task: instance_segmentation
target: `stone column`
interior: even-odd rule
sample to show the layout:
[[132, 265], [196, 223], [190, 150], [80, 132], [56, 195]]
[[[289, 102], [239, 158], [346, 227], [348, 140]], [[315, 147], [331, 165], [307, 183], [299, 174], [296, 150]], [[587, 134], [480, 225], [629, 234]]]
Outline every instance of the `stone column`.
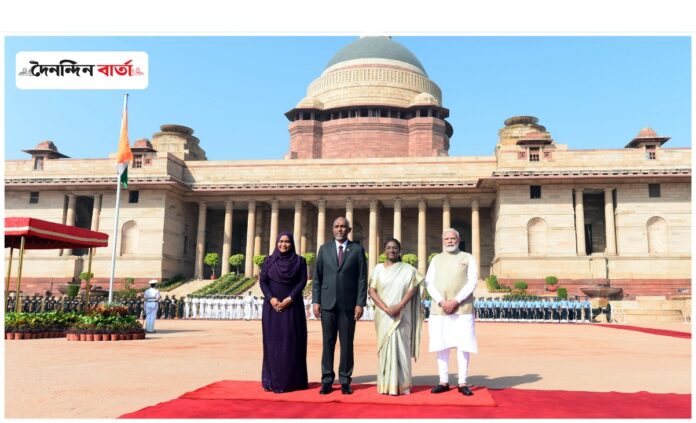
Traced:
[[278, 229], [279, 207], [279, 200], [272, 200], [271, 205], [270, 230], [269, 246], [269, 250], [268, 255], [270, 256], [276, 248], [276, 240], [278, 236]]
[[576, 236], [577, 256], [587, 256], [584, 224], [584, 214], [583, 191], [580, 187], [575, 190], [575, 214]]
[[294, 221], [293, 234], [295, 241], [296, 253], [300, 255], [301, 245], [302, 218], [303, 213], [302, 212], [302, 201], [298, 199], [295, 203]]
[[368, 272], [370, 275], [378, 261], [379, 250], [376, 248], [377, 228], [377, 216], [378, 200], [370, 200], [369, 207], [370, 205], [369, 214], [369, 232], [368, 255]]
[[[346, 208], [345, 217], [350, 223], [352, 229], [354, 226], [353, 215], [353, 211], [354, 203], [352, 199], [347, 199], [346, 202]], [[348, 239], [353, 242], [353, 232], [351, 229], [351, 231], [348, 235]]]
[[617, 253], [615, 231], [614, 209], [613, 204], [613, 188], [605, 188], [604, 192], [605, 196], [605, 216], [606, 238], [606, 255], [616, 255]]
[[477, 264], [477, 274], [480, 280], [481, 257], [480, 250], [480, 230], [479, 207], [479, 199], [472, 199], [472, 212], [471, 216], [472, 234], [472, 254]]
[[300, 241], [300, 255], [307, 253], [307, 222], [309, 210], [305, 210], [307, 211], [302, 213], [301, 223], [301, 227], [300, 234], [301, 232]]
[[254, 250], [256, 210], [256, 200], [251, 200], [248, 204], [247, 234], [246, 241], [245, 264], [245, 276], [250, 277], [253, 275], [253, 258]]
[[443, 228], [443, 232], [447, 229], [451, 228], [451, 213], [450, 200], [446, 198], [446, 199], [443, 200], [442, 212]]
[[401, 204], [401, 199], [398, 198], [394, 200], [394, 205], [393, 228], [393, 237], [401, 242], [402, 242], [402, 232], [401, 219], [402, 215]]
[[231, 249], [233, 225], [233, 208], [234, 204], [233, 201], [226, 201], [225, 206], [225, 211], [224, 226], [223, 239], [221, 263], [221, 275], [229, 273], [230, 269], [229, 258], [231, 255]]
[[424, 276], [427, 269], [427, 248], [426, 217], [427, 203], [425, 199], [421, 199], [419, 202], [418, 221], [418, 269]]
[[[99, 219], [101, 210], [102, 200], [102, 195], [97, 193], [94, 197], [93, 209], [91, 223], [91, 231], [99, 231]], [[95, 252], [99, 249], [95, 248], [94, 250]]]
[[[254, 256], [262, 255], [262, 238], [264, 222], [264, 214], [265, 214], [263, 205], [259, 205], [256, 215], [256, 219], [254, 243]], [[260, 272], [260, 267], [254, 264], [254, 276], [258, 275]]]
[[[68, 194], [68, 205], [65, 224], [71, 226], [75, 226], [76, 206], [76, 194]], [[72, 249], [65, 249], [64, 255], [72, 255]]]
[[318, 201], [317, 226], [317, 242], [316, 249], [318, 253], [319, 247], [325, 243], [326, 223], [326, 200], [322, 199]]
[[199, 209], [197, 233], [196, 248], [196, 258], [194, 272], [194, 279], [203, 279], [203, 275], [205, 239], [206, 218], [207, 208], [207, 203], [202, 200], [199, 204]]
[[[99, 219], [101, 211], [102, 199], [102, 194], [96, 194], [93, 198], [94, 200], [93, 205], [93, 209], [90, 229], [93, 231], [99, 231]], [[96, 256], [100, 248], [93, 248], [93, 256]]]

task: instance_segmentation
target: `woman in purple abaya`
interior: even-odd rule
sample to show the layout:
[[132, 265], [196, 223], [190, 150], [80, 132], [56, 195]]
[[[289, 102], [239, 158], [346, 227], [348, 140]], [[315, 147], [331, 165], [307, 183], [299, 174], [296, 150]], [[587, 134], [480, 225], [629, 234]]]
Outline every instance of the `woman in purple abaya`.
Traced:
[[306, 361], [307, 347], [307, 325], [302, 293], [307, 281], [307, 266], [304, 258], [296, 254], [293, 236], [288, 232], [281, 232], [276, 241], [276, 248], [271, 256], [266, 259], [260, 274], [260, 286], [264, 295], [262, 315], [263, 349], [262, 384], [264, 390], [279, 393], [309, 388]]

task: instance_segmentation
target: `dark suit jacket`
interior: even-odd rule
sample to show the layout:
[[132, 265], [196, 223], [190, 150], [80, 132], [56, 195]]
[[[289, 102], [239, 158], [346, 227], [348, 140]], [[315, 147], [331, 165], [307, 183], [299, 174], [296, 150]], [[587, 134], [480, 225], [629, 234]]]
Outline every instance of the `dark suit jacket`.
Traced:
[[313, 294], [312, 299], [313, 303], [321, 305], [322, 309], [330, 310], [336, 307], [342, 310], [353, 310], [356, 305], [365, 306], [367, 294], [367, 263], [364, 250], [361, 245], [349, 241], [343, 256], [343, 262], [339, 268], [338, 263], [336, 242], [333, 240], [320, 247], [317, 257], [315, 275], [312, 288]]

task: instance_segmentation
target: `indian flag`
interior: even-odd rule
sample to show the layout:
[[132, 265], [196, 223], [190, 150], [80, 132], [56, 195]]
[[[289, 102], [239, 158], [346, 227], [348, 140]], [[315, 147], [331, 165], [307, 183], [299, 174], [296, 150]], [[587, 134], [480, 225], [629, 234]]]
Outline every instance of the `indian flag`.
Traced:
[[123, 185], [124, 189], [127, 189], [128, 185], [127, 167], [129, 162], [133, 159], [133, 155], [129, 145], [128, 130], [127, 105], [127, 100], [128, 94], [125, 95], [120, 135], [117, 156], [117, 169], [120, 183]]

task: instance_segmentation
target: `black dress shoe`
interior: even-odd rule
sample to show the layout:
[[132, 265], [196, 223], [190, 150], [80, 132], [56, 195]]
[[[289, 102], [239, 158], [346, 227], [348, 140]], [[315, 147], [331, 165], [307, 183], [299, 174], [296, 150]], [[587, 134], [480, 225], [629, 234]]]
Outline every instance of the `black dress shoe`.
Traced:
[[321, 395], [325, 395], [330, 393], [333, 389], [332, 384], [328, 383], [322, 383], [322, 386], [319, 392]]
[[341, 390], [342, 394], [347, 395], [349, 395], [353, 393], [353, 390], [351, 389], [350, 384], [342, 384], [341, 386]]
[[443, 385], [439, 384], [437, 385], [431, 389], [431, 393], [437, 394], [448, 391], [450, 390], [449, 384]]
[[466, 396], [472, 396], [473, 394], [473, 393], [468, 386], [459, 386], [458, 389], [459, 392]]

